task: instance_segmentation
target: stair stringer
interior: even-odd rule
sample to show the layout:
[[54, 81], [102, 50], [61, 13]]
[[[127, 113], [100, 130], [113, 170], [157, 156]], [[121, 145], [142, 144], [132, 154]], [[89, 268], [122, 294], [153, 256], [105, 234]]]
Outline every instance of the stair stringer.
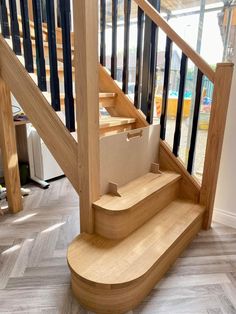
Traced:
[[173, 171], [178, 173], [181, 174], [182, 178], [180, 189], [180, 197], [184, 199], [188, 199], [194, 201], [192, 202], [199, 203], [200, 201], [200, 193], [201, 187], [197, 180], [192, 176], [189, 174], [181, 160], [179, 158], [175, 157], [167, 143], [160, 139], [159, 154], [159, 159], [160, 169], [164, 171]]
[[144, 115], [140, 110], [136, 109], [132, 101], [129, 97], [129, 96], [124, 93], [116, 81], [112, 79], [109, 72], [106, 68], [101, 65], [99, 65], [99, 91], [101, 92], [105, 92], [116, 93], [117, 96], [115, 100], [115, 106], [111, 108], [107, 108], [107, 110], [111, 116], [116, 116], [134, 118], [136, 119], [136, 128], [139, 128], [144, 127], [149, 125]]
[[8, 44], [2, 36], [0, 36], [0, 74], [14, 96], [21, 106], [31, 122], [34, 126], [39, 134], [66, 175], [77, 192], [79, 193], [78, 177], [76, 169], [77, 169], [77, 143], [46, 99], [35, 83], [36, 77], [34, 74], [28, 74], [23, 65], [24, 62], [22, 57], [17, 57], [11, 49]]

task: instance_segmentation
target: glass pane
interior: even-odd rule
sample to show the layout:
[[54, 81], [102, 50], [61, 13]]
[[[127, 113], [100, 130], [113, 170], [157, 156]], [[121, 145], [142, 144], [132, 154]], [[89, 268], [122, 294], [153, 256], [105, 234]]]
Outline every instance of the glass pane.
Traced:
[[178, 97], [180, 78], [180, 68], [181, 58], [182, 54], [178, 47], [174, 44], [173, 45], [172, 53], [171, 66], [170, 76], [169, 87], [168, 103], [167, 108], [167, 116], [166, 135], [166, 139], [167, 143], [171, 146], [172, 149], [173, 145], [174, 135], [176, 120], [177, 107]]
[[186, 166], [187, 166], [188, 158], [188, 154], [190, 145], [191, 137], [192, 123], [191, 123], [193, 115], [195, 98], [195, 89], [197, 77], [197, 69], [194, 65], [189, 59], [188, 61], [188, 65], [185, 84], [185, 90], [183, 108], [182, 120], [181, 129], [181, 138], [180, 143], [179, 156]]
[[129, 80], [128, 93], [131, 99], [134, 100], [134, 90], [135, 86], [136, 70], [136, 58], [137, 38], [137, 9], [138, 7], [134, 1], [132, 1], [131, 12], [132, 12], [131, 16], [130, 25], [130, 32], [129, 51]]
[[166, 37], [165, 33], [161, 30], [159, 28], [158, 36], [158, 40], [157, 59], [156, 80], [155, 96], [154, 115], [154, 121], [155, 123], [159, 123], [160, 121], [162, 102], [163, 86], [164, 82], [164, 78], [165, 60], [165, 53]]
[[195, 155], [194, 162], [193, 173], [201, 182], [203, 172], [205, 156], [206, 147], [208, 134], [209, 123], [212, 103], [213, 89], [213, 84], [205, 77], [203, 78], [202, 93], [202, 98], [198, 125], [198, 129], [196, 145]]

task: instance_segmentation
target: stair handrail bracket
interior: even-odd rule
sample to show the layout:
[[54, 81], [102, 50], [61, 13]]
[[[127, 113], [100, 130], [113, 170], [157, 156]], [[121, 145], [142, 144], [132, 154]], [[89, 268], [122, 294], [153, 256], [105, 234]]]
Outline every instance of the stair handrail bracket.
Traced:
[[215, 77], [215, 72], [205, 60], [189, 45], [183, 40], [161, 16], [159, 12], [146, 0], [134, 0], [136, 3], [144, 12], [156, 25], [162, 29], [162, 30], [167, 36], [169, 38], [177, 45], [188, 58], [192, 60], [192, 61], [211, 82], [214, 83]]

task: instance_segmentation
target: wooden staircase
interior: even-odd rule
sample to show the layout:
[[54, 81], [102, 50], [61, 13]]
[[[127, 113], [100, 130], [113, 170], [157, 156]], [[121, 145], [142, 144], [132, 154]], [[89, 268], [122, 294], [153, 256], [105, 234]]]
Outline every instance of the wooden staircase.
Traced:
[[[155, 64], [150, 73], [148, 102], [144, 104], [146, 111], [131, 100], [125, 92], [127, 88], [127, 75], [124, 75], [122, 90], [115, 78], [115, 57], [114, 53], [111, 73], [102, 65], [98, 64], [97, 48], [98, 44], [98, 11], [97, 0], [74, 0], [74, 33], [67, 32], [67, 40], [71, 38], [72, 45], [67, 52], [72, 61], [70, 81], [75, 85], [73, 104], [69, 109], [77, 115], [74, 121], [77, 130], [72, 132], [65, 122], [68, 109], [65, 99], [68, 95], [60, 94], [61, 112], [53, 109], [50, 90], [43, 92], [37, 87], [38, 62], [36, 73], [26, 72], [26, 56], [15, 56], [10, 36], [0, 34], [0, 123], [2, 129], [1, 146], [4, 156], [10, 202], [17, 196], [19, 201], [9, 203], [13, 212], [20, 210], [19, 176], [14, 143], [14, 129], [10, 107], [10, 92], [14, 95], [80, 197], [80, 218], [81, 234], [77, 236], [69, 246], [67, 257], [72, 279], [72, 290], [81, 304], [97, 313], [124, 313], [134, 308], [143, 299], [162, 277], [185, 248], [197, 234], [200, 228], [210, 228], [218, 173], [232, 74], [232, 64], [219, 64], [215, 71], [190, 47], [174, 31], [147, 0], [134, 0], [139, 12], [139, 18], [145, 15], [167, 34], [166, 60], [170, 59], [171, 43], [177, 44], [182, 51], [180, 92], [173, 151], [165, 141], [166, 112], [168, 96], [168, 67], [165, 71], [165, 80], [161, 121], [161, 139], [159, 143], [159, 134], [151, 132], [151, 126], [153, 107], [153, 97], [155, 90], [155, 84], [151, 84], [156, 69]], [[185, 75], [188, 57], [198, 69], [198, 75], [192, 132], [192, 143], [188, 160], [193, 161], [199, 112], [202, 78], [204, 74], [215, 86], [202, 185], [192, 175], [192, 165], [185, 166], [178, 156], [178, 149], [181, 136], [181, 118]], [[109, 154], [114, 148], [122, 136], [125, 143], [115, 151], [117, 155], [124, 155], [126, 147], [135, 147], [136, 170], [145, 169], [142, 174], [128, 177], [128, 170], [126, 166], [131, 158], [128, 151], [125, 162], [117, 157], [117, 162], [105, 166], [120, 170], [115, 179], [126, 177], [124, 185], [109, 179], [110, 189], [104, 193], [102, 189], [102, 175], [105, 170], [103, 165], [108, 158], [105, 148], [109, 146]], [[27, 19], [26, 10], [24, 20], [18, 20], [15, 11], [15, 20], [20, 26], [20, 34], [24, 33], [23, 21], [31, 29], [32, 55], [37, 56], [37, 32], [41, 29], [44, 57], [50, 57], [50, 46], [47, 42], [49, 34], [47, 26], [40, 23], [36, 25]], [[60, 82], [64, 82], [67, 63], [64, 56], [62, 30], [56, 29], [58, 41], [56, 47], [58, 68], [57, 72]], [[101, 49], [105, 46], [104, 27], [104, 1], [101, 0]], [[153, 150], [155, 156], [143, 168], [141, 154], [146, 155]], [[1, 14], [6, 23], [1, 28], [2, 34], [7, 22], [7, 9], [2, 0]], [[47, 82], [51, 79], [51, 65], [45, 67]], [[99, 108], [105, 108], [107, 116], [99, 114]], [[141, 91], [141, 81], [137, 74], [139, 88], [136, 97]], [[158, 140], [153, 148], [153, 137]], [[70, 4], [66, 1], [62, 11]], [[63, 12], [64, 16], [69, 16], [69, 11]], [[69, 25], [64, 25], [64, 31], [69, 29]], [[127, 18], [129, 11], [126, 7], [125, 14]], [[32, 0], [35, 7], [39, 2]], [[24, 39], [19, 42], [23, 47]]]
[[[177, 198], [126, 238], [121, 240], [113, 240], [102, 237], [97, 234], [88, 234], [84, 233], [75, 238], [68, 249], [68, 264], [71, 270], [72, 276], [72, 288], [75, 295], [81, 304], [86, 307], [97, 313], [125, 313], [134, 308], [147, 296], [150, 291], [170, 267], [175, 260], [196, 235], [201, 228], [203, 220], [204, 208], [198, 204], [183, 200]], [[144, 198], [145, 209], [147, 209], [149, 202]]]

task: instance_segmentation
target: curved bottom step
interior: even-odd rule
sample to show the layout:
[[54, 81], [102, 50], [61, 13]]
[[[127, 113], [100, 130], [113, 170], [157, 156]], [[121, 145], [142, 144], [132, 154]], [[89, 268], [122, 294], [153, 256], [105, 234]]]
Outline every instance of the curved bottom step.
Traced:
[[75, 295], [83, 306], [97, 313], [124, 313], [134, 308], [141, 302], [174, 262], [179, 255], [191, 241], [201, 228], [204, 209], [200, 206], [186, 201], [178, 200], [173, 202], [167, 207], [155, 216], [148, 222], [125, 239], [120, 241], [109, 240], [96, 235], [81, 234], [70, 245], [68, 251], [68, 262], [72, 275], [72, 288]]

